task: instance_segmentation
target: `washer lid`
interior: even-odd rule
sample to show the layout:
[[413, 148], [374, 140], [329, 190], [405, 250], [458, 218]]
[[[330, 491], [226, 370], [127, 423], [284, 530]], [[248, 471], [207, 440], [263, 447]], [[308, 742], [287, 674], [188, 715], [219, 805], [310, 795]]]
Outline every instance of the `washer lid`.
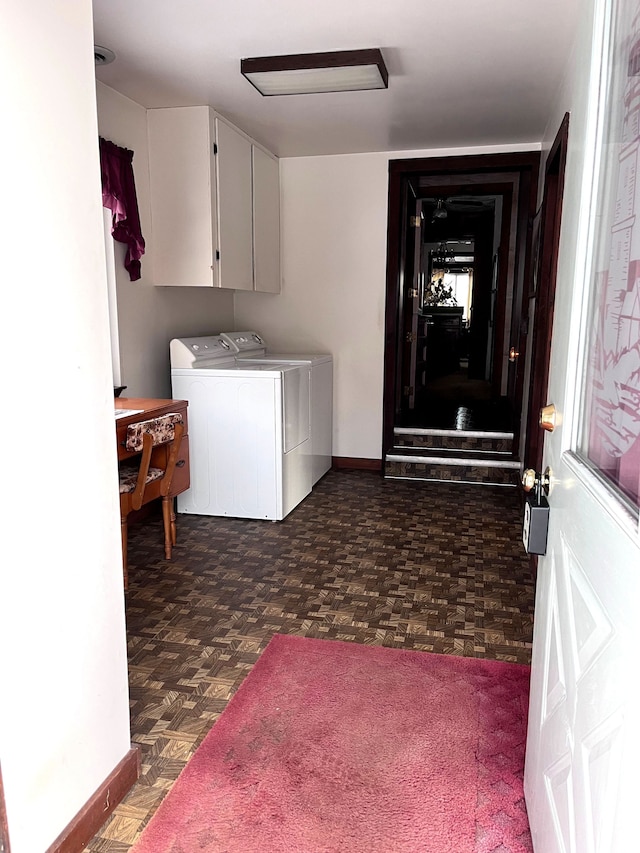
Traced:
[[315, 364], [332, 361], [332, 355], [328, 353], [273, 353], [269, 351], [265, 354], [265, 358], [272, 361], [293, 362]]
[[234, 357], [223, 359], [205, 359], [185, 367], [178, 367], [174, 366], [171, 368], [172, 376], [199, 375], [218, 378], [223, 376], [232, 378], [253, 379], [261, 378], [281, 381], [290, 377], [304, 374], [308, 376], [310, 372], [310, 365], [299, 362], [282, 363], [278, 362], [273, 363], [262, 359], [237, 361]]
[[301, 362], [288, 362], [290, 363], [274, 362], [261, 358], [255, 359], [239, 360], [235, 362], [235, 370], [245, 373], [251, 372], [268, 373], [288, 373], [304, 369], [305, 365]]

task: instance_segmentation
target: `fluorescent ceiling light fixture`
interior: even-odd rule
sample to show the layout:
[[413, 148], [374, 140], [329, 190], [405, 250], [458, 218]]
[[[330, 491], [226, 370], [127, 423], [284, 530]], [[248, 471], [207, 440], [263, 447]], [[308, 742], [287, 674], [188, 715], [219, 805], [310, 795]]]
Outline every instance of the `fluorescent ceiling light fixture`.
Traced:
[[338, 92], [388, 88], [388, 74], [380, 49], [365, 49], [363, 50], [330, 52], [241, 59], [241, 72], [263, 96]]

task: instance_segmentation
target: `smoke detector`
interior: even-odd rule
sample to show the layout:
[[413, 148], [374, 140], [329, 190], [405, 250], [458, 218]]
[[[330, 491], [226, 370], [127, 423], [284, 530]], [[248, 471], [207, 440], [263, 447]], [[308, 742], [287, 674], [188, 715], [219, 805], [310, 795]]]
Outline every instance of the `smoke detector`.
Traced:
[[95, 65], [98, 66], [106, 65], [112, 63], [115, 59], [115, 53], [109, 49], [98, 45], [94, 45], [94, 55]]

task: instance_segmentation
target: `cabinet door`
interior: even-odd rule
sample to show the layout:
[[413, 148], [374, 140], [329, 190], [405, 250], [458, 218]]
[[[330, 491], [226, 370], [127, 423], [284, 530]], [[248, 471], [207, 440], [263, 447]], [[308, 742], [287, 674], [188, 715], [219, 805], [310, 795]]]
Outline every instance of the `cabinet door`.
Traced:
[[210, 113], [209, 107], [166, 108], [148, 110], [148, 129], [153, 252], [154, 260], [154, 284], [161, 285], [208, 286], [217, 285], [214, 255], [217, 241], [216, 212]]
[[251, 144], [249, 140], [217, 117], [215, 123], [217, 150], [216, 164], [218, 213], [218, 246], [219, 254], [218, 269], [221, 287], [239, 290], [253, 290], [252, 213]]
[[252, 149], [253, 159], [253, 211], [254, 233], [254, 287], [256, 291], [280, 293], [280, 204], [279, 161], [254, 145]]

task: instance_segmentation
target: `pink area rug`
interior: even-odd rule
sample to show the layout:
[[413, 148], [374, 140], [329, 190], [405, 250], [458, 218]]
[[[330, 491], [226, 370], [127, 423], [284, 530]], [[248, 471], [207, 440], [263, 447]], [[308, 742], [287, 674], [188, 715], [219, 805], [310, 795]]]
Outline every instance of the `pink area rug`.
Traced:
[[459, 853], [521, 853], [532, 850], [522, 786], [529, 677], [529, 666], [337, 642], [276, 635], [175, 783], [132, 851], [136, 853]]

